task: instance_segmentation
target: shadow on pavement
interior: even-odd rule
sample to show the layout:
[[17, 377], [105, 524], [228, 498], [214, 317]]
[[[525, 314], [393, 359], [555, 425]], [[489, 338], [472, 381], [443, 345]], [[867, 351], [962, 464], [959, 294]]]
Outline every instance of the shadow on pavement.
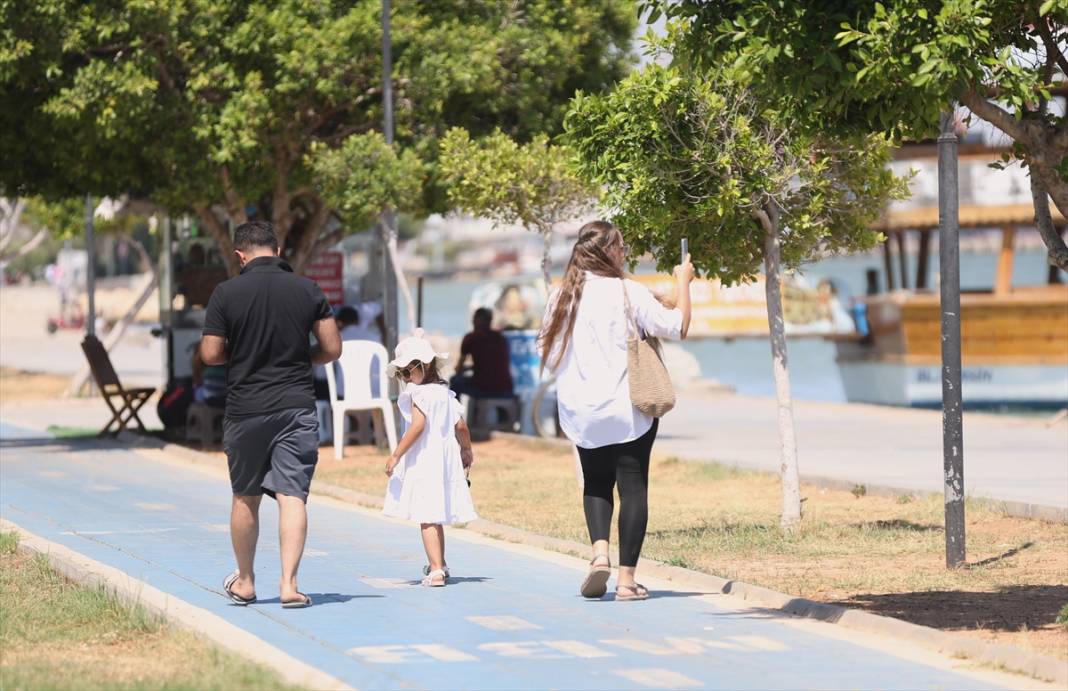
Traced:
[[[345, 603], [355, 599], [362, 599], [383, 598], [383, 595], [371, 594], [352, 595], [348, 594], [332, 593], [322, 593], [310, 592], [306, 593], [313, 601], [313, 607], [330, 604], [336, 604]], [[281, 605], [281, 601], [279, 595], [271, 598], [257, 600], [256, 605], [273, 604]]]
[[95, 450], [103, 448], [125, 448], [116, 442], [91, 436], [92, 437], [71, 437], [67, 438], [35, 437], [4, 439], [0, 437], [0, 449], [48, 447], [64, 451]]
[[[458, 584], [469, 583], [480, 583], [493, 580], [491, 577], [465, 577], [449, 576], [446, 587]], [[406, 584], [412, 586], [420, 586], [422, 583], [422, 579], [406, 581]]]
[[861, 594], [834, 603], [940, 629], [1018, 631], [1022, 628], [1036, 629], [1051, 625], [1056, 621], [1058, 613], [1068, 600], [1068, 585], [1023, 585], [1003, 587], [987, 592], [945, 591], [930, 591], [882, 594]]

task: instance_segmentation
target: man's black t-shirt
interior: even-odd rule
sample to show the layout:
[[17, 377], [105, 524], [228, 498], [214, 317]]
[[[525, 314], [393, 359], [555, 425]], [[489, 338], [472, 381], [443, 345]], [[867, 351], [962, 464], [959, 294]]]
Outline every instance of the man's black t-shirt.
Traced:
[[330, 306], [319, 286], [311, 280], [295, 274], [289, 264], [277, 257], [259, 257], [246, 264], [239, 275], [218, 285], [208, 303], [203, 334], [226, 338], [228, 351], [226, 416], [243, 417], [290, 408], [315, 408], [309, 335], [315, 322], [333, 315]]

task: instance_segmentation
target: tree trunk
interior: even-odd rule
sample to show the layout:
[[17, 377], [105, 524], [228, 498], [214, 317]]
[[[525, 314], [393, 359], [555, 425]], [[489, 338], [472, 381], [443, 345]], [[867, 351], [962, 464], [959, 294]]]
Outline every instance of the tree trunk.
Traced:
[[34, 236], [33, 238], [21, 246], [19, 248], [15, 253], [15, 258], [20, 258], [28, 254], [41, 245], [48, 234], [47, 228], [41, 228]]
[[1031, 169], [1030, 181], [1035, 213], [1036, 226], [1048, 250], [1048, 259], [1050, 264], [1068, 272], [1068, 247], [1060, 233], [1054, 226], [1052, 221], [1047, 190], [1043, 180], [1036, 170]]
[[298, 238], [292, 255], [288, 259], [295, 272], [300, 273], [313, 261], [324, 248], [319, 242], [321, 230], [330, 218], [331, 210], [322, 199], [316, 198], [317, 204], [316, 208], [303, 231], [302, 235]]
[[780, 443], [780, 467], [783, 498], [781, 525], [789, 533], [799, 527], [801, 519], [801, 504], [795, 430], [790, 383], [781, 286], [782, 272], [780, 262], [779, 209], [773, 200], [766, 208], [756, 214], [765, 231], [765, 279], [769, 332], [773, 361], [773, 373], [776, 389]]
[[198, 216], [217, 244], [221, 257], [225, 263], [229, 276], [236, 276], [240, 271], [240, 264], [234, 252], [234, 247], [229, 234], [214, 212], [210, 207], [202, 206], [194, 209]]
[[[1021, 158], [1028, 166], [1032, 181], [1032, 195], [1036, 179], [1044, 190], [1041, 203], [1048, 219], [1048, 201], [1044, 200], [1047, 194], [1063, 215], [1068, 218], [1068, 181], [1063, 178], [1057, 169], [1068, 150], [1068, 130], [1031, 118], [1019, 118], [974, 90], [961, 95], [961, 103], [969, 108], [974, 114], [990, 123], [1012, 138], [1022, 150]], [[1068, 272], [1068, 251], [1062, 239], [1043, 231], [1042, 213], [1036, 196], [1036, 219], [1052, 263]]]
[[4, 251], [13, 240], [21, 219], [21, 216], [26, 204], [25, 198], [16, 198], [12, 204], [6, 199], [1, 200], [3, 215], [0, 219], [0, 256]]

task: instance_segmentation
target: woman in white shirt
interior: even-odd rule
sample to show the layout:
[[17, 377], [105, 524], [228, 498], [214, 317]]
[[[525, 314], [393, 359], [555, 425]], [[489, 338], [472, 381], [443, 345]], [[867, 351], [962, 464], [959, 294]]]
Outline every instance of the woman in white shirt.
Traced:
[[595, 221], [582, 226], [560, 287], [549, 300], [539, 341], [543, 365], [556, 374], [560, 424], [565, 434], [577, 446], [584, 477], [584, 510], [594, 554], [590, 570], [580, 589], [584, 597], [599, 598], [606, 594], [610, 568], [608, 542], [613, 506], [613, 487], [618, 485], [620, 497], [620, 561], [615, 600], [646, 600], [649, 592], [633, 579], [648, 521], [647, 493], [649, 460], [659, 421], [640, 412], [631, 403], [627, 370], [627, 347], [628, 323], [624, 290], [629, 300], [637, 329], [653, 337], [685, 339], [690, 320], [690, 285], [694, 272], [688, 256], [674, 270], [674, 295], [659, 299], [640, 283], [625, 278], [626, 247], [620, 231], [608, 222]]

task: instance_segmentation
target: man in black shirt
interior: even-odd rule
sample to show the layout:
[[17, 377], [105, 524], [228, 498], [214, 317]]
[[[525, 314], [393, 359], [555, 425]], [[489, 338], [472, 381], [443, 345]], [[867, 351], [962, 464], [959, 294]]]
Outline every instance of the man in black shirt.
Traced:
[[[309, 279], [298, 275], [279, 256], [278, 242], [271, 223], [256, 221], [242, 224], [235, 230], [234, 247], [242, 268], [239, 275], [216, 286], [208, 305], [200, 353], [206, 365], [227, 364], [227, 394], [223, 442], [227, 455], [233, 493], [231, 535], [238, 567], [224, 582], [224, 590], [234, 603], [246, 605], [256, 601], [253, 566], [259, 527], [258, 512], [263, 493], [276, 499], [279, 506], [279, 532], [282, 573], [280, 598], [284, 608], [309, 607], [312, 599], [298, 591], [296, 577], [307, 533], [306, 501], [318, 456], [318, 428], [312, 381], [312, 364], [326, 364], [340, 357], [340, 337], [329, 304], [319, 287]], [[319, 345], [313, 352], [308, 333], [314, 334]]]

